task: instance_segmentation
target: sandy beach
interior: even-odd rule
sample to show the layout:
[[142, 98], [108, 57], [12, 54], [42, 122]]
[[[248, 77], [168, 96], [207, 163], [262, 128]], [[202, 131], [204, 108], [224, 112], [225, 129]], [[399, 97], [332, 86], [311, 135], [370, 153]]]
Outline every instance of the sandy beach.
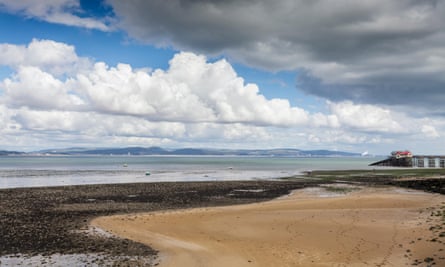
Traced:
[[443, 217], [445, 210], [445, 196], [392, 187], [364, 187], [348, 193], [333, 194], [321, 188], [308, 188], [294, 191], [291, 195], [266, 202], [225, 207], [203, 208], [101, 217], [93, 220], [92, 224], [119, 236], [140, 242], [160, 251], [161, 266], [390, 266], [427, 265], [445, 266], [445, 228]]

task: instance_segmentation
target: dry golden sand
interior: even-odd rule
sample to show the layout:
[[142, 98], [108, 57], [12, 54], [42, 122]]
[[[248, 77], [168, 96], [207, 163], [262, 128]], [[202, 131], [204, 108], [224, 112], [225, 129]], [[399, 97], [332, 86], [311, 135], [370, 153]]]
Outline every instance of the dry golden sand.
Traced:
[[444, 243], [430, 241], [433, 236], [430, 226], [440, 223], [440, 218], [432, 218], [431, 211], [445, 205], [445, 196], [393, 188], [366, 188], [344, 195], [320, 195], [321, 189], [298, 190], [289, 196], [262, 203], [226, 207], [193, 209], [187, 210], [103, 217], [96, 219], [91, 223], [117, 235], [144, 243], [161, 251], [161, 266], [402, 266], [411, 265], [416, 259], [426, 267], [425, 258], [432, 257], [437, 266], [445, 266]]

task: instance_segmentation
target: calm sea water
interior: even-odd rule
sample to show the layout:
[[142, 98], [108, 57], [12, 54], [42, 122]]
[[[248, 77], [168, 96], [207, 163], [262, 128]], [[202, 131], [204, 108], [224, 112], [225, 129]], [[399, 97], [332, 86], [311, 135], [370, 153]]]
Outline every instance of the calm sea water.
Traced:
[[[308, 170], [365, 169], [369, 169], [368, 165], [378, 159], [372, 158], [290, 158], [268, 157], [197, 157], [189, 156], [183, 157], [143, 156], [18, 156], [16, 157], [0, 157], [0, 188], [8, 188], [90, 184], [148, 182], [171, 181], [211, 181], [234, 180], [270, 179], [291, 176]], [[147, 171], [151, 175], [146, 175]]]

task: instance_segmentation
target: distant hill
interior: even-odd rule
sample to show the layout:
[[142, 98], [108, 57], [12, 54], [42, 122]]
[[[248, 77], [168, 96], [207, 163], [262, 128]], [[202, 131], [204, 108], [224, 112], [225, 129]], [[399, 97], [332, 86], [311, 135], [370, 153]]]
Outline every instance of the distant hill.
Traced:
[[0, 156], [16, 155], [21, 155], [25, 153], [23, 152], [12, 151], [0, 150], [0, 151]]
[[129, 147], [127, 148], [117, 148], [99, 149], [89, 150], [82, 152], [85, 154], [91, 154], [108, 155], [112, 154], [113, 155], [163, 155], [167, 154], [167, 151], [159, 147], [151, 147], [147, 148], [139, 147]]
[[234, 149], [212, 149], [192, 148], [170, 149], [166, 149], [154, 146], [146, 148], [144, 147], [109, 148], [77, 148], [55, 149], [42, 150], [34, 153], [40, 154], [67, 155], [197, 155], [234, 156], [260, 156], [293, 157], [353, 157], [360, 156], [360, 153], [354, 153], [338, 151], [322, 150], [311, 150], [289, 149], [242, 149], [238, 150]]

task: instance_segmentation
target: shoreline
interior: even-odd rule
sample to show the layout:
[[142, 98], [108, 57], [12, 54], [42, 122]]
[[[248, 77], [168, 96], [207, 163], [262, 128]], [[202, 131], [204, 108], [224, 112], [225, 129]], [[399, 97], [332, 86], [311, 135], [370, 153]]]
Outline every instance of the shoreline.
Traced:
[[[40, 265], [49, 266], [54, 255], [92, 255], [92, 257], [78, 263], [96, 266], [110, 264], [131, 264], [138, 254], [154, 266], [159, 256], [157, 251], [143, 244], [126, 239], [90, 235], [82, 231], [88, 230], [89, 221], [100, 216], [203, 207], [212, 207], [263, 202], [288, 194], [292, 190], [323, 185], [332, 182], [308, 177], [304, 179], [209, 182], [179, 182], [157, 183], [92, 185], [37, 188], [0, 189], [0, 226], [0, 265], [9, 266], [4, 256], [9, 256], [16, 260], [34, 259]], [[444, 190], [444, 179], [428, 179], [419, 184], [415, 183], [396, 185], [424, 189]], [[372, 178], [358, 179], [353, 178], [346, 183], [376, 186], [385, 185], [394, 185], [393, 178], [376, 179]]]

